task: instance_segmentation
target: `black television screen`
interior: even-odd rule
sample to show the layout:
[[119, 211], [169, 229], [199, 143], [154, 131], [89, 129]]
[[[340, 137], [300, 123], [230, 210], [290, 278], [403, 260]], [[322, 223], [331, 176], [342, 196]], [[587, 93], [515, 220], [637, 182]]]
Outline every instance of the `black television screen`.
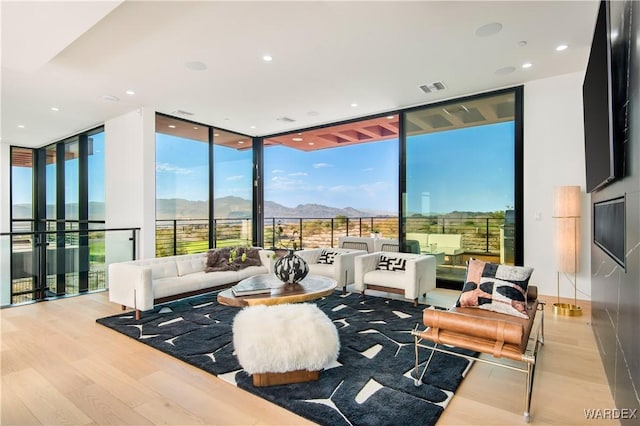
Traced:
[[585, 144], [586, 192], [592, 192], [603, 187], [608, 183], [624, 174], [623, 146], [627, 136], [628, 67], [628, 57], [631, 44], [630, 21], [631, 8], [629, 1], [611, 2], [603, 0], [600, 4], [588, 63], [583, 86], [583, 101]]
[[593, 228], [594, 243], [598, 246], [624, 268], [626, 259], [625, 250], [625, 221], [626, 215], [625, 213], [626, 203], [625, 196], [593, 204]]

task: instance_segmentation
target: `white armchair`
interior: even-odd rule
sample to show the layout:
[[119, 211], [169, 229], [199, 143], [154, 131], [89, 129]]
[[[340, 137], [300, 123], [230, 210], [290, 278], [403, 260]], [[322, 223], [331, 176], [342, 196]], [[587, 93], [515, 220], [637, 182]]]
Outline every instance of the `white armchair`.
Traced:
[[365, 250], [370, 253], [376, 251], [374, 247], [374, 238], [366, 237], [340, 236], [338, 240], [338, 248], [352, 249]]
[[[304, 249], [295, 253], [305, 260], [309, 267], [309, 273], [311, 274], [324, 276], [335, 279], [337, 283], [337, 288], [342, 288], [344, 294], [346, 291], [346, 286], [354, 282], [354, 260], [357, 256], [368, 253], [364, 250], [333, 248], [316, 248], [314, 249]], [[324, 257], [323, 252], [327, 254]]]
[[374, 252], [369, 254], [357, 256], [355, 260], [354, 282], [355, 290], [361, 292], [364, 297], [365, 290], [369, 289], [400, 294], [413, 301], [417, 307], [417, 298], [436, 288], [436, 260], [434, 256], [409, 253]]
[[385, 252], [398, 252], [400, 251], [399, 247], [399, 243], [398, 239], [383, 238], [379, 238], [374, 240], [374, 251], [376, 252], [380, 251]]

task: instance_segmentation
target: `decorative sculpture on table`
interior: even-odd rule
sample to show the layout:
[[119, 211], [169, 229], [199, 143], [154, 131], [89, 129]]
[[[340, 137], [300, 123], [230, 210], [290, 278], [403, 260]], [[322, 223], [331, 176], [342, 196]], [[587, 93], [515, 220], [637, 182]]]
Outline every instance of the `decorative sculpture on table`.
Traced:
[[275, 263], [274, 268], [274, 272], [277, 278], [284, 282], [286, 284], [295, 284], [302, 280], [309, 273], [309, 268], [305, 260], [295, 254], [293, 250], [290, 250], [288, 254], [278, 259]]

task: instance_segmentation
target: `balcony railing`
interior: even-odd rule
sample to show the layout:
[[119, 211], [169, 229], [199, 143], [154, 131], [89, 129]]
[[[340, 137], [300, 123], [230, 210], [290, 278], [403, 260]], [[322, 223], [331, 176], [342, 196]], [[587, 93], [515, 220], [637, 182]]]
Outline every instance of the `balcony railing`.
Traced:
[[34, 227], [34, 221], [13, 221], [13, 232], [0, 233], [0, 261], [4, 265], [9, 265], [9, 271], [2, 270], [3, 275], [0, 279], [2, 284], [0, 305], [11, 305], [107, 289], [107, 268], [109, 263], [135, 259], [138, 228], [104, 228], [96, 229], [96, 223], [73, 221], [48, 221], [45, 232], [28, 229]]
[[[278, 218], [265, 218], [264, 227], [264, 246], [272, 248], [294, 248], [294, 243], [296, 248], [337, 247], [339, 236], [367, 236], [376, 231], [383, 237], [398, 238], [398, 217]], [[449, 216], [411, 217], [406, 219], [406, 233], [443, 234], [462, 234], [462, 248], [468, 253], [483, 253], [497, 255], [504, 249], [505, 241], [513, 237], [513, 226], [505, 226], [504, 218], [483, 216], [469, 217], [455, 217]], [[206, 251], [209, 246], [209, 222], [205, 219], [156, 220], [156, 253], [158, 257], [180, 254], [196, 253]], [[215, 219], [213, 223], [214, 247], [219, 247], [251, 244], [251, 218], [242, 219]]]

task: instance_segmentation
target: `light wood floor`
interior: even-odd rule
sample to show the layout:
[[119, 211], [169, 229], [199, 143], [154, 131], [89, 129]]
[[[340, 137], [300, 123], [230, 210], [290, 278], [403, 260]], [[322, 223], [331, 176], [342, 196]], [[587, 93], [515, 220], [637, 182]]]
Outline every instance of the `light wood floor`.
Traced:
[[[113, 424], [122, 425], [165, 424], [176, 425], [209, 424], [274, 425], [309, 424], [307, 420], [224, 382], [209, 374], [95, 323], [95, 319], [120, 312], [119, 306], [109, 303], [107, 292], [0, 310], [1, 338], [1, 406], [0, 421], [1, 425], [23, 425], [32, 424], [55, 425]], [[618, 424], [617, 421], [585, 420], [584, 409], [614, 407], [589, 322], [590, 312], [588, 303], [581, 303], [586, 315], [579, 318], [553, 317], [549, 302], [545, 316], [546, 340], [539, 359], [532, 404], [532, 424], [547, 425]], [[524, 374], [476, 362], [439, 421], [440, 425], [522, 425]], [[412, 409], [408, 405], [397, 410]]]

